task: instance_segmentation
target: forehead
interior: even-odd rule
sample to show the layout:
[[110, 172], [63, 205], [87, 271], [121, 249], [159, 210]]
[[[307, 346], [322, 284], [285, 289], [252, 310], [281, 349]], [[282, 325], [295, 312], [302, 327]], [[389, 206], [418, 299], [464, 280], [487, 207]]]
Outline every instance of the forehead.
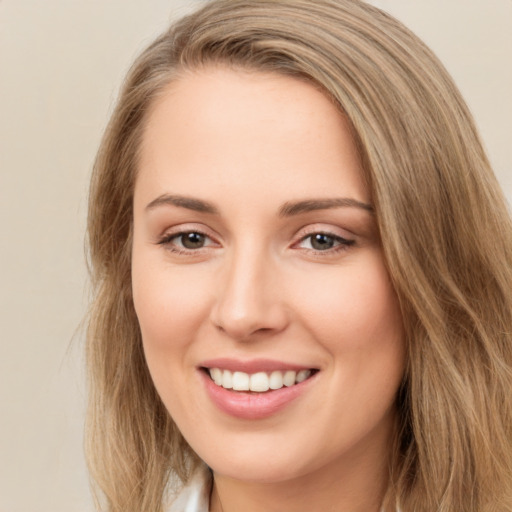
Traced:
[[314, 86], [304, 81], [276, 74], [235, 70], [217, 67], [186, 73], [170, 84], [152, 106], [144, 131], [136, 189], [152, 187], [173, 187], [172, 193], [191, 192], [180, 188], [194, 187], [196, 194], [212, 193], [211, 180], [235, 190], [240, 189], [269, 194], [269, 186], [301, 196], [332, 195], [332, 187], [340, 186], [357, 199], [368, 200], [367, 191], [363, 183], [360, 161], [347, 121], [332, 102]]

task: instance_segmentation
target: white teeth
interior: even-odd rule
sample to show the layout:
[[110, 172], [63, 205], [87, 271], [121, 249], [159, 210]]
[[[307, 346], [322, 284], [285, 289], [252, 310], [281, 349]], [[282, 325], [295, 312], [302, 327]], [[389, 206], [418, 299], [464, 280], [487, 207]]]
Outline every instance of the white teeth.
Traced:
[[233, 387], [233, 377], [232, 373], [228, 370], [224, 370], [222, 373], [222, 386], [226, 389], [232, 389]]
[[221, 386], [223, 382], [223, 378], [222, 372], [221, 370], [217, 368], [214, 368], [210, 370], [210, 373], [211, 377], [217, 385]]
[[258, 372], [254, 374], [250, 374], [243, 372], [233, 372], [216, 368], [210, 368], [209, 372], [212, 379], [216, 385], [221, 386], [226, 389], [231, 389], [238, 391], [267, 392], [269, 389], [274, 390], [280, 389], [284, 386], [289, 387], [302, 382], [312, 375], [312, 370], [301, 370], [297, 372], [291, 370], [285, 371], [274, 371], [269, 374], [265, 372]]
[[287, 371], [284, 373], [283, 380], [283, 384], [288, 387], [289, 387], [295, 384], [296, 376], [296, 372], [294, 371]]
[[271, 373], [269, 380], [269, 388], [274, 390], [282, 388], [284, 384], [283, 383], [283, 377], [282, 372], [278, 371], [275, 371]]
[[234, 372], [233, 375], [232, 379], [233, 389], [237, 391], [248, 391], [249, 389], [249, 385], [250, 381], [249, 376], [247, 373], [241, 372]]
[[296, 380], [297, 383], [303, 382], [305, 380], [311, 375], [311, 370], [302, 370], [297, 373]]
[[263, 392], [268, 391], [269, 387], [269, 378], [265, 372], [259, 372], [250, 376], [250, 390], [257, 392]]

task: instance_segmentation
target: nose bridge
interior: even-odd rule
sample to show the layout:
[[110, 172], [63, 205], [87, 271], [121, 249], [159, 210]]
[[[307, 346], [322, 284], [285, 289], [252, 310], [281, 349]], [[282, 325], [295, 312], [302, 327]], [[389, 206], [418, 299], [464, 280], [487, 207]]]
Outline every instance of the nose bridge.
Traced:
[[277, 269], [264, 246], [255, 247], [250, 243], [245, 243], [233, 248], [226, 260], [220, 276], [220, 280], [216, 303], [212, 311], [212, 320], [216, 326], [232, 337], [241, 340], [246, 339], [256, 332], [271, 331], [280, 331], [286, 323], [285, 313], [277, 287]]

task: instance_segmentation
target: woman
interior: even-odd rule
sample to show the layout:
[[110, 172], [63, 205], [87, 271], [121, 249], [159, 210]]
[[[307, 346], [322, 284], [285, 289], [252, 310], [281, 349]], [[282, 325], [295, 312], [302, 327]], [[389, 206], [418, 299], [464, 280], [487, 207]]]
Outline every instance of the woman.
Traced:
[[90, 196], [89, 241], [96, 296], [90, 319], [88, 358], [91, 381], [88, 444], [91, 471], [110, 511], [160, 511], [169, 506], [169, 492], [185, 486], [171, 510], [248, 511], [264, 510], [469, 511], [512, 510], [511, 290], [512, 228], [504, 202], [466, 106], [441, 64], [416, 37], [390, 16], [357, 0], [271, 0], [267, 1], [213, 0], [162, 35], [141, 55], [130, 72], [98, 154]]

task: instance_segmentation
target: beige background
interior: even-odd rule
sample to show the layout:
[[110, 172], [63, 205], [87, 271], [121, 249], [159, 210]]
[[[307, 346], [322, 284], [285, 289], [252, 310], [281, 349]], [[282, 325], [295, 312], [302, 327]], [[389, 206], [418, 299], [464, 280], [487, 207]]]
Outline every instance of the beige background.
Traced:
[[[182, 14], [201, 0], [0, 0], [0, 312], [1, 324], [0, 367], [0, 512], [79, 512], [92, 510], [82, 449], [83, 410], [85, 399], [82, 365], [83, 336], [78, 326], [88, 304], [83, 244], [88, 176], [97, 146], [124, 72], [138, 51], [165, 27], [170, 17]], [[454, 76], [473, 111], [497, 173], [510, 201], [512, 197], [512, 16], [512, 0], [377, 0], [372, 2], [394, 14], [418, 33], [438, 54]]]

